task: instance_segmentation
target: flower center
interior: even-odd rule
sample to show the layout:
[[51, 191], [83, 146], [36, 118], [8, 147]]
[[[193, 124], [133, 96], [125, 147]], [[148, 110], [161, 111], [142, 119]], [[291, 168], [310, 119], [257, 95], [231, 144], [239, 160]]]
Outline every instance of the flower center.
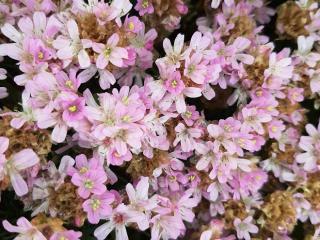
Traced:
[[65, 83], [66, 86], [71, 89], [73, 88], [73, 84], [71, 80], [67, 80]]
[[171, 82], [171, 86], [174, 88], [176, 88], [178, 83], [176, 82], [178, 81], [174, 80]]
[[92, 209], [95, 211], [100, 207], [101, 203], [102, 202], [98, 199], [92, 199], [91, 202]]
[[122, 120], [125, 122], [130, 122], [131, 118], [129, 115], [124, 115], [126, 116], [123, 116]]
[[195, 177], [194, 175], [190, 175], [189, 178], [190, 181], [192, 181], [196, 178]]
[[70, 106], [68, 109], [70, 112], [76, 112], [77, 110], [77, 106], [75, 105]]
[[192, 114], [192, 112], [188, 111], [186, 111], [184, 115], [185, 115], [186, 118], [191, 118]]
[[88, 170], [88, 168], [86, 167], [82, 167], [79, 172], [82, 174], [86, 173]]
[[107, 47], [104, 52], [105, 57], [108, 58], [109, 58], [112, 51], [113, 50], [109, 47]]
[[113, 126], [115, 123], [114, 119], [110, 117], [105, 120], [105, 124], [109, 126]]
[[175, 182], [176, 180], [176, 176], [171, 175], [170, 177], [169, 175], [169, 179], [171, 182]]
[[84, 183], [85, 188], [90, 189], [94, 188], [93, 187], [93, 182], [90, 180], [86, 180]]
[[193, 71], [194, 73], [195, 68], [195, 65], [190, 65], [188, 68], [188, 72], [190, 75]]
[[147, 8], [149, 5], [149, 1], [147, 0], [143, 0], [142, 2], [142, 6], [143, 8]]
[[122, 214], [118, 213], [113, 216], [113, 221], [118, 224], [123, 224], [124, 222], [124, 216]]
[[273, 133], [277, 132], [277, 127], [276, 126], [272, 126], [271, 129], [271, 130]]
[[38, 59], [42, 60], [44, 58], [44, 54], [40, 51], [38, 54]]
[[133, 22], [130, 22], [128, 26], [131, 31], [133, 31], [135, 26]]

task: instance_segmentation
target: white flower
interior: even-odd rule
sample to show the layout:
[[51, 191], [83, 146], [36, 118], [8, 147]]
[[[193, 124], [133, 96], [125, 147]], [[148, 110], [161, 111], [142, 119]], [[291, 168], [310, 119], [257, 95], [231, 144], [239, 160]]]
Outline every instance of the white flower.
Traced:
[[74, 20], [69, 20], [67, 23], [67, 29], [69, 36], [68, 38], [64, 36], [59, 36], [55, 41], [54, 39], [53, 44], [54, 48], [58, 49], [57, 54], [58, 58], [59, 58], [66, 61], [65, 64], [67, 65], [71, 62], [73, 57], [77, 56], [79, 64], [81, 68], [85, 68], [89, 67], [91, 63], [90, 60], [89, 56], [85, 49], [91, 47], [91, 43], [90, 40], [81, 40], [79, 34], [79, 30], [77, 24]]
[[234, 225], [236, 229], [237, 233], [237, 237], [240, 239], [251, 240], [250, 233], [258, 233], [259, 230], [257, 226], [251, 223], [252, 221], [252, 217], [250, 216], [248, 217], [242, 221], [238, 218], [237, 217], [234, 221]]
[[270, 54], [269, 63], [269, 68], [265, 70], [264, 74], [266, 78], [271, 77], [269, 76], [277, 77], [285, 79], [288, 79], [292, 77], [293, 67], [294, 66], [290, 66], [291, 62], [291, 58], [284, 58], [279, 60], [277, 59], [277, 55], [276, 53], [272, 53]]
[[183, 59], [185, 54], [186, 53], [181, 50], [183, 50], [184, 42], [184, 35], [180, 34], [179, 33], [175, 39], [174, 44], [172, 47], [170, 40], [168, 38], [164, 39], [163, 43], [163, 47], [166, 54], [165, 61], [169, 63], [170, 64], [177, 66], [175, 67], [180, 67], [180, 63], [179, 61]]
[[299, 57], [299, 58], [302, 62], [307, 64], [310, 67], [315, 67], [316, 63], [320, 60], [320, 54], [311, 52], [312, 49], [314, 44], [315, 40], [312, 36], [307, 37], [301, 36], [299, 36], [297, 41], [298, 43], [298, 49], [296, 53]]

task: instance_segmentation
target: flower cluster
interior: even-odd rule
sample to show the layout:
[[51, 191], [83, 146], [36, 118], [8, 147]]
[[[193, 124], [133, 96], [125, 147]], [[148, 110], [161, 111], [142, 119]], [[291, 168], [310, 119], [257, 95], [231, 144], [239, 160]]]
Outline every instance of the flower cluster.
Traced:
[[258, 0], [218, 0], [193, 2], [181, 0], [87, 0], [17, 0], [0, 2], [0, 78], [1, 82], [0, 95], [2, 109], [0, 113], [0, 190], [5, 193], [2, 201], [7, 201], [7, 191], [14, 191], [17, 199], [25, 205], [16, 227], [6, 219], [1, 224], [13, 239], [51, 240], [106, 239], [128, 240], [133, 232], [136, 239], [166, 240], [171, 239], [229, 240], [234, 239], [296, 239], [295, 233], [303, 228], [307, 239], [317, 239], [320, 232], [320, 124], [318, 110], [320, 106], [320, 4], [313, 0], [287, 1], [282, 4]]

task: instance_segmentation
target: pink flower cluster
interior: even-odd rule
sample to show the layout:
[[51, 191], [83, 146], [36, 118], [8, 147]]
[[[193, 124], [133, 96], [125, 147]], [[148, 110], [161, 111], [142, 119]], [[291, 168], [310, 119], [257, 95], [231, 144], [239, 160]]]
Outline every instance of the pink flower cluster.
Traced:
[[[20, 74], [13, 76], [14, 83], [22, 89], [20, 111], [3, 110], [1, 117], [9, 117], [11, 127], [16, 130], [46, 131], [56, 148], [52, 150], [53, 158], [40, 159], [35, 149], [28, 148], [17, 152], [11, 152], [9, 136], [0, 136], [0, 182], [6, 182], [35, 217], [44, 215], [51, 219], [60, 219], [63, 215], [53, 203], [53, 196], [59, 195], [62, 188], [75, 189], [72, 204], [78, 204], [77, 212], [70, 223], [78, 228], [87, 223], [93, 226], [95, 239], [104, 240], [114, 231], [117, 240], [128, 240], [127, 227], [149, 234], [151, 240], [183, 238], [193, 232], [199, 233], [190, 239], [210, 240], [215, 239], [252, 239], [264, 226], [264, 219], [256, 219], [264, 205], [264, 186], [272, 180], [291, 191], [296, 213], [295, 218], [303, 222], [309, 220], [314, 225], [320, 225], [320, 212], [302, 192], [306, 190], [310, 175], [319, 173], [320, 137], [320, 122], [317, 128], [307, 120], [306, 111], [301, 104], [305, 99], [311, 99], [316, 107], [320, 108], [320, 54], [319, 50], [320, 16], [319, 4], [303, 5], [307, 1], [299, 0], [296, 4], [316, 10], [306, 28], [310, 32], [309, 36], [298, 36], [296, 51], [285, 48], [279, 51], [263, 32], [263, 27], [275, 13], [263, 0], [252, 1], [210, 0], [213, 14], [196, 19], [197, 28], [187, 40], [187, 34], [178, 33], [173, 40], [151, 25], [148, 17], [165, 14], [162, 10], [174, 3], [176, 10], [170, 13], [185, 15], [189, 9], [184, 1], [177, 0], [164, 6], [157, 0], [137, 0], [135, 6], [128, 0], [99, 1], [69, 0], [62, 1], [40, 0], [18, 0], [0, 4], [0, 19], [1, 33], [0, 56], [16, 60]], [[77, 240], [84, 236], [82, 232], [62, 228], [47, 236], [36, 223], [21, 216], [14, 227], [5, 219], [2, 226], [9, 232], [18, 234], [17, 239]], [[235, 112], [224, 118], [208, 120], [206, 104], [221, 103], [222, 93], [228, 95], [223, 105], [236, 107]], [[224, 218], [229, 202], [241, 202], [246, 213], [227, 222]], [[179, 27], [180, 18], [169, 15], [162, 23], [169, 32]], [[271, 233], [274, 239], [290, 239], [290, 228]], [[10, 76], [10, 71], [0, 68], [0, 80]], [[9, 96], [6, 87], [0, 87], [0, 99]], [[238, 34], [240, 27], [249, 27]], [[239, 26], [242, 20], [247, 24]], [[219, 106], [213, 112], [223, 108]]]

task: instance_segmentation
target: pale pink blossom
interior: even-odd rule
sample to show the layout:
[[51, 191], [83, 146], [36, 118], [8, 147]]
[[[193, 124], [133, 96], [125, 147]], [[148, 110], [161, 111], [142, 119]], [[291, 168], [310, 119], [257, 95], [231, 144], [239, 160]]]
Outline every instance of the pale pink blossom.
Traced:
[[50, 240], [62, 240], [60, 239], [67, 240], [80, 240], [80, 238], [82, 235], [82, 233], [81, 232], [77, 232], [73, 230], [67, 230], [65, 231], [60, 232], [56, 233], [55, 233], [51, 236]]
[[21, 174], [21, 172], [29, 168], [30, 168], [39, 163], [39, 159], [35, 152], [31, 149], [24, 149], [17, 153], [15, 153], [7, 159], [4, 154], [7, 149], [8, 149], [9, 145], [9, 139], [5, 137], [0, 137], [0, 179], [2, 180], [4, 176], [9, 176], [10, 180], [12, 186], [18, 196], [22, 196], [28, 193], [28, 186], [26, 182]]
[[109, 61], [114, 65], [118, 67], [122, 67], [123, 65], [123, 60], [128, 58], [128, 53], [126, 49], [121, 47], [117, 47], [119, 41], [119, 37], [117, 33], [112, 34], [107, 41], [106, 45], [97, 43], [93, 44], [93, 50], [99, 54], [96, 61], [96, 64], [99, 69], [104, 69], [109, 63]]
[[237, 217], [234, 221], [234, 225], [236, 229], [237, 233], [237, 237], [240, 239], [251, 240], [250, 233], [256, 234], [254, 233], [258, 233], [259, 230], [257, 226], [252, 223], [252, 217], [250, 216], [248, 217], [242, 221], [238, 218]]
[[279, 58], [276, 53], [271, 53], [269, 59], [269, 68], [265, 70], [264, 74], [266, 78], [270, 77], [275, 77], [284, 79], [288, 79], [292, 77], [293, 67], [292, 65], [291, 67], [291, 58], [285, 58], [279, 59]]
[[107, 217], [111, 215], [112, 211], [111, 203], [113, 202], [115, 198], [113, 194], [107, 191], [101, 195], [93, 195], [82, 204], [84, 210], [87, 214], [88, 220], [91, 224], [97, 224], [102, 218]]
[[91, 47], [91, 42], [88, 40], [80, 39], [79, 32], [79, 30], [76, 22], [72, 19], [67, 22], [66, 28], [67, 26], [68, 36], [64, 36], [60, 35], [58, 38], [53, 41], [53, 45], [58, 51], [57, 50], [57, 55], [60, 59], [65, 60], [67, 66], [72, 60], [74, 56], [75, 57], [76, 57], [81, 68], [85, 68], [89, 67], [91, 63], [90, 60], [89, 56], [85, 49]]
[[177, 146], [179, 142], [180, 143], [182, 151], [187, 152], [189, 152], [197, 148], [197, 144], [195, 139], [196, 139], [200, 138], [202, 134], [202, 130], [201, 129], [193, 128], [186, 128], [185, 124], [179, 123], [175, 128], [176, 133], [176, 137], [173, 143], [174, 146]]
[[[112, 215], [106, 218], [107, 222], [96, 228], [94, 232], [94, 236], [99, 240], [105, 240], [110, 233], [114, 230], [116, 230], [116, 239], [119, 240], [129, 240], [126, 229], [126, 225], [130, 223], [136, 223], [138, 224], [144, 217], [144, 215], [136, 211], [129, 210], [129, 209], [126, 205], [122, 204], [120, 204], [113, 210]], [[142, 231], [146, 230], [146, 228], [139, 229]]]
[[10, 223], [6, 220], [5, 220], [2, 222], [5, 229], [9, 232], [14, 233], [18, 233], [18, 236], [13, 239], [14, 240], [46, 240], [46, 239], [42, 233], [25, 218], [23, 217], [22, 217], [17, 220], [17, 226], [15, 226]]

